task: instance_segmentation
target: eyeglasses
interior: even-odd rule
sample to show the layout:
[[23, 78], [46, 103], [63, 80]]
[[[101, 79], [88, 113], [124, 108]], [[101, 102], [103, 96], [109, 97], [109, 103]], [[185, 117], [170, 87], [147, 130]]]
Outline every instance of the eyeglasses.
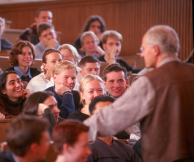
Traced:
[[65, 54], [67, 55], [62, 55], [62, 58], [67, 57], [65, 58], [73, 57], [73, 55], [71, 54]]
[[142, 47], [140, 47], [140, 52], [143, 52], [144, 48]]
[[94, 41], [87, 41], [83, 43], [88, 44], [92, 43], [93, 44], [97, 42], [96, 40]]

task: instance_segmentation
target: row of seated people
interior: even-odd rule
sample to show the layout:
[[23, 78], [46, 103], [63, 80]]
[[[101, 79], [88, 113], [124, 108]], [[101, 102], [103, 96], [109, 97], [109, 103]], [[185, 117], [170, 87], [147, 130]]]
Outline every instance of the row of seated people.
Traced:
[[[131, 147], [131, 146], [113, 138], [112, 136], [104, 137], [98, 137], [95, 144], [89, 143], [88, 133], [89, 127], [76, 120], [66, 120], [62, 121], [54, 126], [51, 135], [50, 132], [50, 125], [47, 119], [31, 115], [20, 115], [17, 119], [13, 120], [7, 129], [6, 134], [6, 141], [9, 149], [4, 149], [4, 151], [0, 153], [0, 161], [5, 162], [34, 162], [47, 160], [50, 162], [52, 157], [52, 161], [59, 162], [63, 161], [66, 162], [85, 162], [83, 161], [92, 162], [94, 161], [107, 162], [117, 161], [116, 162], [124, 161], [141, 162], [141, 160], [135, 152]], [[111, 97], [107, 96], [97, 96], [90, 107], [90, 111], [93, 113], [97, 112], [100, 108], [101, 109], [115, 100]], [[52, 147], [56, 153], [51, 152], [49, 147], [51, 138], [53, 142]]]
[[[106, 26], [102, 17], [97, 15], [93, 15], [88, 19], [86, 23], [82, 34], [76, 40], [74, 45], [78, 51], [80, 58], [86, 55], [97, 57], [100, 61], [112, 63], [117, 62], [122, 66], [123, 66], [129, 71], [136, 72], [140, 70], [133, 69], [129, 64], [127, 64], [124, 60], [117, 58], [120, 54], [122, 41], [122, 35], [115, 31], [106, 31]], [[35, 58], [41, 59], [43, 51], [48, 48], [53, 48], [57, 49], [60, 45], [59, 45], [54, 27], [52, 24], [52, 12], [48, 9], [42, 8], [37, 10], [35, 18], [35, 24], [33, 24], [31, 28], [27, 28], [25, 32], [21, 34], [18, 40], [27, 40], [35, 45]], [[2, 27], [2, 32], [6, 22], [2, 19], [0, 19], [0, 23]], [[11, 49], [12, 45], [8, 48]], [[6, 48], [2, 48], [2, 50]]]
[[[1, 107], [0, 112], [7, 118], [11, 118], [15, 117], [21, 113], [41, 116], [45, 116], [50, 121], [50, 125], [53, 126], [60, 121], [67, 119], [70, 115], [73, 119], [77, 119], [82, 121], [89, 117], [89, 104], [96, 96], [105, 94], [104, 82], [102, 80], [99, 76], [100, 63], [99, 60], [94, 57], [90, 56], [86, 56], [80, 61], [81, 67], [80, 73], [84, 76], [80, 83], [78, 87], [79, 93], [73, 89], [76, 83], [76, 77], [78, 72], [77, 67], [74, 63], [66, 60], [61, 61], [62, 57], [59, 51], [55, 49], [47, 49], [43, 55], [43, 60], [45, 60], [45, 64], [43, 64], [44, 71], [43, 76], [47, 73], [47, 70], [54, 71], [51, 75], [54, 81], [54, 86], [50, 87], [43, 91], [46, 87], [47, 82], [44, 81], [43, 77], [38, 77], [42, 74], [40, 74], [31, 79], [27, 87], [31, 84], [31, 92], [33, 89], [40, 90], [43, 86], [42, 92], [32, 92], [31, 96], [29, 89], [24, 89], [23, 84], [21, 79], [18, 75], [16, 71], [10, 70], [6, 71], [0, 76], [1, 102]], [[117, 64], [112, 64], [107, 67], [108, 69], [112, 67], [113, 71], [108, 70], [109, 73], [113, 72], [113, 75], [117, 74], [121, 78], [116, 78], [113, 81], [112, 78], [106, 79], [107, 83], [110, 82], [106, 85], [107, 89], [112, 86], [117, 85], [117, 89], [112, 89], [114, 90], [109, 92], [116, 98], [123, 94], [127, 87], [128, 82], [127, 79], [127, 73], [126, 69]], [[129, 138], [129, 136], [124, 130], [115, 136], [118, 138]], [[139, 133], [139, 128], [135, 129], [135, 132], [133, 128], [131, 134]], [[39, 78], [39, 84], [36, 80], [36, 78]], [[79, 102], [81, 97], [82, 105]], [[54, 115], [54, 119], [53, 120], [52, 115]], [[91, 75], [96, 73], [97, 75]], [[56, 64], [55, 66], [52, 64]], [[45, 67], [49, 67], [48, 69]], [[114, 84], [110, 83], [114, 82]], [[40, 85], [40, 87], [36, 86]], [[51, 91], [53, 92], [46, 92]]]
[[[117, 64], [112, 64], [107, 67], [104, 71], [104, 83], [98, 75], [100, 70], [100, 64], [99, 60], [94, 57], [90, 56], [84, 56], [79, 63], [81, 68], [78, 73], [77, 66], [73, 62], [67, 61], [61, 61], [61, 55], [59, 51], [55, 49], [46, 49], [43, 55], [43, 64], [44, 72], [32, 78], [28, 84], [26, 89], [23, 89], [20, 84], [15, 85], [20, 78], [17, 72], [11, 71], [15, 68], [12, 68], [5, 72], [1, 76], [1, 85], [0, 87], [2, 94], [1, 100], [3, 105], [0, 112], [4, 114], [6, 118], [8, 118], [17, 115], [21, 112], [22, 108], [21, 100], [19, 103], [12, 103], [8, 102], [13, 97], [6, 97], [12, 95], [17, 95], [12, 92], [16, 91], [16, 93], [21, 92], [21, 96], [17, 97], [16, 101], [21, 98], [23, 94], [27, 97], [32, 93], [39, 91], [49, 91], [53, 92], [58, 104], [60, 111], [60, 116], [66, 119], [69, 117], [78, 119], [82, 121], [89, 117], [89, 113], [88, 106], [91, 100], [97, 95], [105, 94], [104, 84], [110, 96], [116, 98], [120, 97], [125, 91], [128, 87], [127, 73], [126, 69]], [[81, 78], [88, 74], [92, 74], [97, 75], [96, 78], [93, 76], [88, 76], [80, 81], [80, 79], [76, 81], [77, 74], [81, 76]], [[97, 85], [92, 83], [93, 80], [98, 80], [99, 83], [100, 81], [101, 93], [98, 89]], [[9, 83], [14, 85], [12, 90], [7, 92], [8, 87], [5, 86]], [[85, 91], [92, 88], [92, 93]], [[80, 96], [83, 101], [80, 105]], [[15, 108], [12, 109], [13, 104], [15, 104]], [[83, 82], [89, 82], [89, 85]], [[99, 93], [94, 93], [94, 90], [98, 92]], [[86, 85], [86, 90], [84, 89]], [[75, 86], [75, 90], [73, 90]], [[86, 78], [89, 77], [90, 79]]]

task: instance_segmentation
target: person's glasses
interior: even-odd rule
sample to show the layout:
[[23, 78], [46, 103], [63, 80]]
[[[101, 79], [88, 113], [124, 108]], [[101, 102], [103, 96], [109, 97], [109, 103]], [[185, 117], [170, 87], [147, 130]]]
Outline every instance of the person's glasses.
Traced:
[[68, 54], [66, 55], [62, 55], [63, 59], [65, 56], [66, 58], [73, 57], [73, 55], [72, 54]]
[[144, 48], [142, 47], [140, 47], [140, 52], [143, 52]]

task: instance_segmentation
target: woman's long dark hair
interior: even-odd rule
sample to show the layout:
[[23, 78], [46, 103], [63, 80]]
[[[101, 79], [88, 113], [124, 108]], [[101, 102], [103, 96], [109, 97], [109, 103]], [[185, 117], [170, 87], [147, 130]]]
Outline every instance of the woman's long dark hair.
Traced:
[[39, 103], [43, 103], [48, 97], [53, 96], [54, 96], [52, 92], [40, 91], [38, 92], [36, 92], [30, 95], [26, 100], [23, 106], [23, 110], [24, 114], [33, 115], [37, 115], [38, 105]]

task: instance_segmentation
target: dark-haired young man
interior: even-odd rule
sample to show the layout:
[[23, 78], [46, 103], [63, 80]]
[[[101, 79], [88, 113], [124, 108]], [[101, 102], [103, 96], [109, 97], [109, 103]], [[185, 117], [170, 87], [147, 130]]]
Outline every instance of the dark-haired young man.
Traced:
[[[92, 154], [88, 157], [87, 161], [89, 162], [94, 161], [102, 162], [117, 161], [117, 162], [122, 161], [139, 162], [141, 161], [133, 149], [128, 145], [124, 143], [117, 140], [114, 140], [112, 136], [108, 136], [106, 137], [98, 137], [96, 141], [92, 144], [89, 145], [92, 152]], [[114, 102], [114, 98], [113, 98], [109, 96], [105, 96], [101, 95], [94, 98], [90, 104], [89, 107], [90, 114], [92, 115], [100, 110]]]
[[100, 69], [100, 62], [97, 58], [90, 56], [87, 56], [83, 57], [80, 61], [78, 66], [81, 68], [78, 74], [75, 87], [74, 89], [77, 90], [79, 89], [79, 87], [81, 80], [85, 75], [89, 74], [98, 75], [99, 77]]
[[122, 67], [118, 64], [117, 63], [113, 63], [106, 67], [103, 72], [103, 78], [105, 87], [110, 95], [115, 98], [117, 98], [121, 96], [126, 90], [128, 88], [128, 84], [127, 71], [124, 67]]
[[34, 23], [28, 28], [19, 36], [18, 40], [26, 40], [30, 42], [35, 45], [40, 42], [39, 41], [39, 40], [37, 32], [37, 26], [38, 24], [43, 22], [47, 22], [52, 24], [52, 13], [49, 9], [45, 8], [41, 8], [37, 10], [35, 16], [35, 23]]
[[8, 126], [6, 134], [6, 142], [7, 140], [9, 150], [0, 153], [0, 162], [40, 162], [45, 160], [45, 157], [50, 144], [49, 127], [48, 121], [46, 119], [33, 116], [20, 116], [20, 117], [16, 119]]

